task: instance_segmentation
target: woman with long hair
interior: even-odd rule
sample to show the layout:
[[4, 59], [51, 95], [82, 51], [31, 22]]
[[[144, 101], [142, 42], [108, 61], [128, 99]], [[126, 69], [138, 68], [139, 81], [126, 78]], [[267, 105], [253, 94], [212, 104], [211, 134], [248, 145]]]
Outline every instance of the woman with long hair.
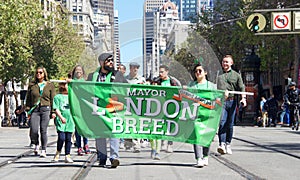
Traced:
[[47, 130], [50, 119], [50, 115], [52, 112], [52, 107], [53, 99], [56, 94], [55, 86], [49, 81], [47, 72], [44, 67], [37, 67], [35, 73], [35, 78], [29, 85], [26, 97], [26, 110], [30, 119], [30, 133], [31, 143], [34, 144], [34, 152], [36, 156], [38, 154], [39, 146], [39, 137], [38, 132], [40, 129], [41, 147], [40, 157], [46, 157], [46, 148], [48, 139], [47, 134]]

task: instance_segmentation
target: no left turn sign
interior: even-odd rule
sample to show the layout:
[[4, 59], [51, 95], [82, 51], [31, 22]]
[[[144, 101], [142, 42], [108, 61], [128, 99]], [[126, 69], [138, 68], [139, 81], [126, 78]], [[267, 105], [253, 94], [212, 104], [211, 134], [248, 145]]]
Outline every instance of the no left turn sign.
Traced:
[[273, 12], [272, 15], [272, 30], [291, 30], [291, 13], [289, 12]]

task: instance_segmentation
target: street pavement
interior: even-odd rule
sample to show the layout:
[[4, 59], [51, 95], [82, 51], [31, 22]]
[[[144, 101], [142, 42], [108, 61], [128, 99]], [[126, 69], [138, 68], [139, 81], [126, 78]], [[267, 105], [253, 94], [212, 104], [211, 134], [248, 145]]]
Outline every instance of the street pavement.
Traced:
[[[234, 138], [232, 144], [233, 155], [219, 155], [216, 151], [218, 143], [217, 135], [210, 147], [209, 165], [202, 168], [198, 168], [192, 167], [196, 162], [191, 144], [174, 142], [174, 153], [160, 152], [161, 160], [152, 160], [150, 157], [150, 147], [142, 148], [141, 153], [134, 153], [120, 148], [120, 166], [115, 169], [99, 167], [97, 162], [93, 164], [91, 159], [88, 160], [93, 165], [88, 169], [85, 163], [88, 158], [95, 157], [93, 153], [89, 155], [77, 156], [76, 152], [77, 148], [72, 148], [71, 153], [74, 163], [70, 164], [64, 163], [64, 155], [62, 155], [60, 162], [56, 163], [51, 162], [56, 150], [56, 142], [57, 136], [54, 126], [49, 126], [48, 131], [49, 143], [53, 143], [47, 149], [47, 158], [41, 158], [30, 153], [28, 156], [25, 152], [33, 151], [29, 147], [29, 129], [20, 129], [16, 127], [0, 127], [0, 179], [35, 179], [52, 179], [57, 180], [64, 179], [93, 179], [144, 180], [163, 180], [167, 179], [178, 180], [219, 179], [229, 180], [250, 179], [300, 179], [300, 132], [293, 131], [287, 127], [271, 127], [265, 128], [250, 126], [234, 126]], [[94, 139], [90, 139], [89, 144], [93, 152], [95, 152], [95, 143]], [[78, 177], [79, 171], [82, 167], [86, 168], [84, 175]], [[7, 160], [10, 160], [10, 164], [4, 165]]]

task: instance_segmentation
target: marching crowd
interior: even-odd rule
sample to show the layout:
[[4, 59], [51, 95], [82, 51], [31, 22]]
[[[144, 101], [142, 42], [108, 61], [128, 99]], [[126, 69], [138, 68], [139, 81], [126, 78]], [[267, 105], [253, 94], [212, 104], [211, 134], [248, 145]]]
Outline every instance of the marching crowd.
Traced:
[[[57, 143], [57, 150], [52, 162], [58, 162], [64, 146], [65, 160], [66, 163], [72, 163], [73, 161], [70, 155], [72, 140], [75, 135], [76, 139], [77, 154], [80, 155], [91, 153], [88, 144], [88, 139], [80, 135], [73, 120], [72, 119], [68, 97], [68, 82], [74, 81], [113, 82], [135, 84], [144, 84], [166, 86], [181, 86], [180, 82], [176, 79], [169, 75], [169, 67], [165, 65], [159, 66], [159, 77], [152, 80], [146, 79], [138, 74], [140, 65], [135, 62], [129, 63], [130, 73], [125, 77], [126, 68], [123, 64], [119, 65], [118, 70], [114, 70], [114, 62], [113, 55], [109, 53], [103, 53], [98, 57], [99, 67], [92, 73], [86, 75], [82, 66], [76, 65], [65, 82], [59, 82], [59, 88], [57, 92], [53, 83], [49, 81], [46, 69], [42, 67], [36, 68], [34, 79], [29, 85], [26, 97], [26, 102], [24, 107], [30, 120], [30, 142], [34, 149], [34, 153], [43, 158], [47, 156], [47, 129], [50, 118], [54, 118], [58, 136]], [[219, 126], [217, 134], [219, 139], [219, 146], [217, 150], [221, 155], [226, 154], [232, 154], [231, 144], [233, 133], [233, 128], [236, 111], [236, 106], [240, 104], [247, 106], [246, 95], [243, 94], [239, 97], [233, 94], [229, 94], [228, 91], [239, 91], [244, 92], [245, 88], [240, 74], [232, 69], [233, 59], [231, 55], [225, 55], [222, 61], [223, 74], [219, 76], [216, 84], [208, 80], [207, 64], [198, 61], [194, 66], [191, 75], [194, 79], [186, 86], [201, 89], [218, 89], [225, 90], [225, 99], [223, 107]], [[97, 138], [95, 145], [99, 162], [99, 166], [105, 167], [109, 159], [112, 169], [120, 165], [119, 148], [125, 148], [135, 153], [140, 153], [142, 144], [149, 141], [151, 145], [151, 152], [150, 156], [155, 160], [160, 160], [160, 151], [164, 150], [169, 153], [173, 153], [173, 142], [156, 139], [150, 139], [148, 140], [142, 139]], [[202, 167], [208, 165], [209, 147], [205, 147], [198, 145], [193, 145], [196, 162], [195, 167]], [[107, 141], [109, 141], [110, 147], [110, 155], [107, 154]]]

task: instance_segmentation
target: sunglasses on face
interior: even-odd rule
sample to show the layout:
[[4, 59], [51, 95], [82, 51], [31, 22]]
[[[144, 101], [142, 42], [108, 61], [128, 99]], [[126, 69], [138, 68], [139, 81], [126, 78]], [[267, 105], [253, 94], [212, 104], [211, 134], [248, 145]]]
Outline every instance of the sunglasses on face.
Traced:
[[201, 75], [202, 71], [203, 70], [197, 69], [199, 70], [195, 70], [194, 73], [200, 73]]
[[43, 71], [37, 71], [36, 74], [43, 74]]
[[112, 58], [108, 59], [107, 60], [106, 58], [105, 63], [114, 62], [114, 59]]

